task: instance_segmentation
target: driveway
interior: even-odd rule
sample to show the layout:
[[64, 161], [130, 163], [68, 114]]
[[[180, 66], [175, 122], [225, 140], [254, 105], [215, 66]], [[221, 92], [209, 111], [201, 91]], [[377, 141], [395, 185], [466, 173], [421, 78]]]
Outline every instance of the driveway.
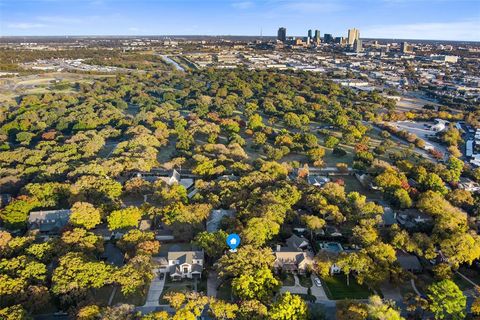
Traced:
[[302, 286], [300, 285], [299, 279], [297, 275], [294, 275], [295, 282], [294, 286], [282, 286], [280, 289], [280, 293], [291, 292], [289, 293], [296, 294], [307, 294], [309, 289]]
[[207, 283], [207, 296], [212, 297], [216, 297], [217, 295], [217, 289], [220, 284], [218, 273], [214, 271], [210, 271], [208, 274]]
[[316, 297], [316, 301], [317, 303], [321, 301], [327, 301], [329, 300], [324, 290], [323, 285], [319, 287], [315, 284], [314, 280], [315, 276], [313, 275], [311, 275], [312, 286], [311, 289], [311, 294]]
[[[165, 280], [167, 276], [163, 270], [155, 269], [153, 270], [154, 276], [154, 278], [151, 283], [149, 289], [146, 302], [144, 306], [142, 307], [158, 307], [159, 305], [159, 300], [164, 288]], [[159, 276], [162, 272], [163, 273], [165, 274], [162, 281]]]

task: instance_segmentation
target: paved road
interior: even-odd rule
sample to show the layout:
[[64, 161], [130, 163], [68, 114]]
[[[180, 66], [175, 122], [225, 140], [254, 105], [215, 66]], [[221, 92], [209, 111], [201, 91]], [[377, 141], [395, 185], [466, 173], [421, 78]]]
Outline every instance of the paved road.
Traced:
[[220, 283], [219, 277], [217, 272], [213, 271], [211, 271], [208, 273], [207, 284], [207, 296], [214, 297], [218, 296], [217, 295], [217, 289]]
[[161, 280], [159, 276], [159, 275], [164, 272], [158, 269], [154, 269], [153, 272], [155, 276], [150, 285], [145, 305], [142, 307], [158, 307], [160, 306], [159, 301], [161, 295], [163, 291], [164, 286], [166, 277], [166, 273], [162, 280]]

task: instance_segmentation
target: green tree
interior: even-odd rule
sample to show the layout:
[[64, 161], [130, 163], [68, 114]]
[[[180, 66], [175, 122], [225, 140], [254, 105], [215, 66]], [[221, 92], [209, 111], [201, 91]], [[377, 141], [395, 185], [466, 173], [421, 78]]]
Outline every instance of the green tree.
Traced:
[[63, 243], [67, 246], [67, 250], [78, 250], [87, 252], [91, 252], [95, 251], [99, 252], [103, 251], [103, 239], [99, 236], [82, 228], [75, 228], [72, 230], [66, 231], [62, 234], [61, 239]]
[[18, 304], [11, 306], [1, 309], [0, 310], [0, 319], [5, 320], [27, 320], [31, 319], [31, 318], [23, 307], [22, 305]]
[[368, 315], [367, 308], [365, 304], [355, 302], [355, 301], [346, 300], [342, 300], [337, 302], [336, 307], [336, 320], [363, 320], [367, 319]]
[[87, 202], [77, 202], [73, 204], [71, 209], [70, 222], [72, 225], [83, 227], [87, 229], [91, 229], [100, 224], [101, 220], [101, 214], [100, 210], [96, 209], [93, 205]]
[[264, 302], [268, 301], [273, 297], [275, 292], [279, 287], [280, 283], [273, 275], [270, 269], [265, 268], [256, 270], [253, 274], [244, 274], [232, 280], [232, 289], [234, 294], [238, 297], [243, 300], [258, 300]]
[[111, 266], [102, 262], [93, 261], [86, 258], [82, 253], [70, 252], [59, 259], [59, 265], [54, 271], [52, 277], [52, 292], [57, 295], [78, 294], [92, 288], [100, 288], [107, 284], [112, 282], [112, 272], [114, 268]]
[[142, 212], [139, 208], [133, 207], [129, 207], [127, 208], [113, 211], [107, 218], [109, 230], [114, 230], [137, 226], [142, 216]]
[[429, 309], [434, 315], [436, 319], [464, 319], [466, 312], [466, 298], [456, 284], [450, 280], [444, 280], [431, 284], [427, 290], [427, 296], [429, 303]]
[[237, 304], [233, 303], [228, 303], [221, 300], [215, 299], [210, 299], [210, 305], [209, 303], [210, 313], [215, 317], [213, 318], [222, 320], [233, 319], [237, 319], [237, 312], [239, 308]]
[[101, 314], [101, 310], [99, 306], [95, 305], [88, 305], [79, 309], [76, 316], [78, 320], [95, 320], [99, 318]]
[[5, 208], [1, 209], [0, 214], [0, 218], [7, 228], [12, 230], [24, 227], [28, 219], [28, 215], [30, 211], [39, 205], [39, 203], [36, 199], [24, 197], [25, 198], [15, 200], [7, 205]]
[[281, 295], [278, 300], [274, 303], [269, 313], [269, 318], [273, 320], [304, 320], [308, 319], [308, 309], [306, 304], [302, 298], [297, 295], [293, 295], [289, 292], [285, 292], [287, 293]]
[[406, 190], [402, 188], [398, 188], [393, 192], [392, 197], [393, 201], [397, 207], [401, 208], [402, 209], [410, 208], [413, 204], [413, 202], [409, 194]]
[[151, 270], [153, 266], [150, 261], [150, 257], [143, 255], [138, 255], [133, 258], [125, 265], [117, 270], [113, 273], [113, 277], [117, 283], [121, 285], [121, 292], [125, 295], [131, 295], [139, 292], [139, 290], [145, 287], [152, 280], [154, 276]]
[[323, 163], [323, 158], [325, 154], [325, 149], [321, 148], [322, 147], [318, 147], [316, 148], [310, 149], [307, 153], [308, 156], [310, 160], [311, 161], [315, 164], [313, 165], [322, 165]]
[[209, 232], [205, 231], [197, 234], [193, 242], [199, 247], [203, 249], [208, 257], [209, 257], [213, 260], [217, 260], [227, 249], [226, 241], [227, 235], [226, 231], [221, 230], [214, 232]]
[[227, 253], [220, 258], [217, 263], [220, 277], [238, 277], [247, 274], [253, 274], [256, 270], [268, 268], [272, 268], [275, 259], [270, 248], [256, 248], [250, 245], [246, 245], [239, 248], [236, 253]]
[[337, 138], [333, 136], [328, 136], [327, 138], [326, 136], [324, 143], [327, 148], [333, 148], [337, 146], [340, 142], [341, 141]]
[[258, 114], [252, 114], [248, 119], [248, 128], [254, 131], [256, 131], [260, 129], [264, 126], [262, 117]]
[[386, 302], [382, 301], [381, 297], [375, 295], [370, 297], [367, 306], [367, 308], [369, 319], [376, 320], [402, 320], [404, 319], [400, 314], [398, 310], [394, 308], [394, 301], [388, 301]]
[[302, 215], [302, 220], [310, 231], [311, 233], [310, 238], [313, 239], [313, 232], [318, 231], [325, 225], [325, 220], [313, 215], [304, 215], [303, 217]]

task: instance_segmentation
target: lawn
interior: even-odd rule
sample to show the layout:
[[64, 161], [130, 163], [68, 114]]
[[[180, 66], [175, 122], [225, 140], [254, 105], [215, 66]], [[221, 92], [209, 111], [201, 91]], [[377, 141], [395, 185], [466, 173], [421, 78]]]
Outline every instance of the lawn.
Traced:
[[150, 285], [146, 285], [137, 292], [127, 296], [123, 295], [120, 289], [121, 288], [118, 288], [113, 299], [112, 304], [113, 305], [120, 304], [118, 303], [125, 304], [130, 304], [138, 306], [141, 306], [145, 304], [147, 297], [149, 286]]
[[459, 275], [455, 273], [452, 280], [457, 284], [462, 291], [468, 290], [474, 288], [474, 286], [469, 282]]
[[333, 300], [350, 299], [365, 299], [374, 293], [364, 285], [360, 285], [353, 276], [350, 276], [350, 283], [347, 287], [346, 279], [346, 275], [340, 274], [342, 275], [336, 275], [324, 278], [322, 280], [326, 293], [329, 299]]
[[358, 180], [355, 176], [354, 176], [348, 175], [350, 176], [341, 176], [340, 178], [344, 180], [345, 184], [345, 191], [348, 192], [356, 191], [363, 195], [365, 195], [369, 201], [381, 200], [382, 198], [382, 193], [374, 190], [371, 190], [363, 186]]
[[94, 289], [90, 291], [89, 290], [88, 297], [89, 297], [95, 301], [98, 305], [104, 306], [108, 305], [108, 303], [109, 299], [114, 287], [113, 285], [108, 285], [98, 289]]
[[[170, 292], [189, 291], [193, 291], [195, 288], [195, 280], [189, 279], [184, 279], [180, 281], [172, 281], [168, 275], [165, 282], [164, 289], [160, 298], [160, 304], [167, 304], [167, 302], [164, 298], [165, 295]], [[207, 278], [203, 278], [199, 280], [197, 280], [197, 286], [196, 284], [197, 292], [201, 292], [205, 294], [207, 293]]]
[[300, 285], [307, 288], [312, 287], [312, 281], [310, 277], [302, 275], [303, 276], [298, 276], [299, 278]]
[[292, 274], [286, 274], [281, 276], [282, 285], [285, 286], [294, 286], [295, 283], [294, 278]]

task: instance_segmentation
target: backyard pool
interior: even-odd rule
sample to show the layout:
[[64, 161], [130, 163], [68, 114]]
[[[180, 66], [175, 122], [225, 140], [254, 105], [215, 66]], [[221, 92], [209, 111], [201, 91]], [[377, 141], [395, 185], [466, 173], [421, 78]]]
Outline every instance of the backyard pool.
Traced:
[[337, 242], [319, 242], [319, 248], [322, 250], [329, 251], [327, 252], [339, 253], [343, 251], [343, 248], [341, 244]]

